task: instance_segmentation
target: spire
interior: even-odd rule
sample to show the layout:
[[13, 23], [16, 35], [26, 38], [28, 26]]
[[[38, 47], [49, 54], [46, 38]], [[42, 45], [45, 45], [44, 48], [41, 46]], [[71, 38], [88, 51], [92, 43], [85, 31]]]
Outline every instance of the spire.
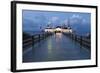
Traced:
[[70, 19], [68, 19], [68, 28], [71, 29], [70, 23]]
[[68, 27], [70, 27], [70, 23], [68, 18], [68, 25], [67, 23]]

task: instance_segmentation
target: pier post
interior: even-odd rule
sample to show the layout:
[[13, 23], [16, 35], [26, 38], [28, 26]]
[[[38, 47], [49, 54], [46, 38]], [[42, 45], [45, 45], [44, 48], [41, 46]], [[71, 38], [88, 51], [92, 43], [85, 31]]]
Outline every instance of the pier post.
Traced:
[[34, 45], [34, 36], [32, 36], [32, 45]]
[[77, 41], [77, 35], [75, 35], [75, 41]]
[[41, 37], [40, 35], [42, 34], [39, 34], [38, 37], [38, 41], [40, 41]]
[[82, 36], [80, 36], [80, 45], [82, 45]]

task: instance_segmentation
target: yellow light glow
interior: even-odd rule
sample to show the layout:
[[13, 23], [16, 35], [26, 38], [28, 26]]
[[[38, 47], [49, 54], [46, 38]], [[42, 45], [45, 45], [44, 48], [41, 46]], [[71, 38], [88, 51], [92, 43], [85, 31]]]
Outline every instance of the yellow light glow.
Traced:
[[56, 31], [62, 31], [62, 29], [60, 28], [56, 28]]
[[48, 40], [48, 47], [47, 45], [49, 52], [52, 48], [52, 44], [51, 40], [52, 39]]

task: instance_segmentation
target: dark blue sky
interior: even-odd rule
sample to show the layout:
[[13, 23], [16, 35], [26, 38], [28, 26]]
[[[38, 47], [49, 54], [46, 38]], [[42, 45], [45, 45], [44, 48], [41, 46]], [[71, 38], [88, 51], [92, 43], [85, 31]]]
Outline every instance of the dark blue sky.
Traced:
[[64, 25], [62, 24], [66, 24], [67, 26], [69, 20], [71, 26], [73, 29], [74, 30], [79, 33], [86, 33], [90, 32], [91, 19], [91, 15], [90, 13], [86, 13], [72, 12], [61, 12], [47, 11], [42, 11], [28, 10], [23, 10], [23, 15], [22, 13], [23, 17], [23, 31], [39, 31], [41, 26], [42, 29], [46, 28], [47, 25], [50, 24], [50, 26], [54, 27]]

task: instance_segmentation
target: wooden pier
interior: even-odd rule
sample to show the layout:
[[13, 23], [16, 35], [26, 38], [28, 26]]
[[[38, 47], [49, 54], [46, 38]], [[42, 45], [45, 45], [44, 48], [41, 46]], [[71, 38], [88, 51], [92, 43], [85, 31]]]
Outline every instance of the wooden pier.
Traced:
[[[24, 34], [23, 37], [23, 46], [24, 50], [28, 48], [26, 47], [30, 47], [28, 46], [33, 45], [41, 41], [42, 40], [43, 40], [52, 35], [56, 33], [44, 32], [46, 33], [37, 34], [30, 36], [28, 34]], [[82, 46], [89, 48], [91, 48], [91, 41], [90, 38], [91, 40], [90, 36], [89, 38], [85, 36], [80, 36], [73, 33], [62, 33], [67, 37], [68, 37], [76, 42], [77, 42]]]

